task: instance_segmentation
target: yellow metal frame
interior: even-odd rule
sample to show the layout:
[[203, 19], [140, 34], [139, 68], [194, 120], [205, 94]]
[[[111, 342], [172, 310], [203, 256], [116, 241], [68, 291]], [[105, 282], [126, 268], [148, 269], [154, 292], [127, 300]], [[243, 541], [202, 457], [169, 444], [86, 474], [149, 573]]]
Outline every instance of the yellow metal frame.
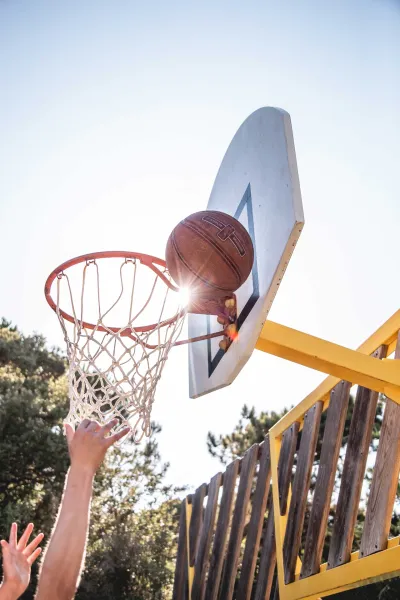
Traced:
[[[388, 357], [394, 352], [400, 329], [400, 309], [355, 351], [270, 321], [266, 322], [256, 345], [257, 349], [329, 374], [327, 378], [301, 402], [289, 412], [269, 431], [271, 458], [271, 468], [279, 590], [281, 600], [317, 600], [322, 597], [393, 577], [400, 576], [400, 537], [388, 541], [387, 549], [360, 559], [358, 552], [352, 554], [350, 563], [328, 570], [326, 564], [321, 565], [319, 574], [300, 580], [301, 564], [300, 558], [297, 562], [294, 582], [286, 585], [284, 579], [283, 546], [287, 522], [288, 508], [285, 515], [281, 516], [278, 487], [278, 465], [283, 433], [297, 420], [302, 427], [305, 413], [318, 401], [324, 401], [323, 411], [327, 409], [329, 404], [329, 394], [339, 381], [344, 380], [360, 385], [384, 394], [396, 403], [400, 405], [400, 364], [389, 359], [380, 360], [371, 356], [382, 344], [388, 346]], [[194, 567], [190, 566], [190, 537], [189, 533], [192, 510], [192, 506], [186, 497], [186, 528], [189, 599], [191, 598], [194, 575]], [[287, 507], [290, 507], [290, 489]]]
[[278, 477], [278, 464], [283, 432], [296, 420], [302, 425], [305, 413], [318, 401], [323, 400], [325, 411], [329, 403], [329, 393], [339, 381], [344, 380], [381, 392], [400, 405], [400, 366], [397, 361], [376, 359], [370, 356], [382, 345], [388, 345], [388, 356], [394, 351], [400, 328], [400, 309], [355, 351], [269, 321], [265, 323], [256, 347], [258, 349], [326, 373], [330, 375], [310, 394], [286, 415], [269, 431], [271, 454], [272, 480], [279, 587], [281, 600], [298, 600], [302, 599], [315, 600], [321, 597], [384, 579], [400, 575], [400, 548], [398, 538], [389, 542], [386, 550], [361, 559], [356, 552], [349, 563], [327, 571], [325, 564], [321, 566], [320, 573], [300, 580], [299, 563], [296, 569], [296, 578], [293, 583], [285, 585], [284, 580], [283, 545], [287, 521], [287, 513], [281, 517], [279, 506]]
[[193, 504], [189, 503], [187, 496], [185, 500], [186, 506], [185, 504], [186, 524], [186, 534], [187, 556], [188, 578], [188, 591], [189, 599], [191, 599], [192, 592], [192, 588], [194, 576], [194, 567], [190, 565], [190, 525], [192, 513], [192, 505]]

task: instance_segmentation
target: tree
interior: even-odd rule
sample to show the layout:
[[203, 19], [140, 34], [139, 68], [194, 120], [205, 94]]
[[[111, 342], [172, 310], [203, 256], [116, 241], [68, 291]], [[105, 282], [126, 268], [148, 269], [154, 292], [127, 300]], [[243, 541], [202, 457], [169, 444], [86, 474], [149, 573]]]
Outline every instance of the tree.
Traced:
[[116, 598], [123, 600], [163, 600], [170, 597], [173, 580], [174, 560], [176, 549], [176, 537], [178, 514], [180, 503], [175, 500], [164, 501], [157, 509], [143, 509], [137, 513], [133, 513], [122, 507], [117, 519], [104, 515], [101, 525], [92, 529], [90, 539], [90, 550], [83, 579], [76, 600], [90, 600], [94, 598], [101, 600]]
[[[25, 337], [3, 319], [0, 324], [0, 530], [5, 536], [14, 520], [24, 527], [31, 521], [48, 536], [51, 529], [62, 492], [66, 471], [68, 467], [68, 455], [62, 433], [62, 417], [67, 411], [67, 394], [62, 377], [65, 370], [65, 361], [57, 350], [47, 351], [43, 337], [36, 335]], [[32, 597], [32, 585], [26, 597]], [[35, 564], [33, 576], [34, 581], [37, 569]]]
[[246, 404], [242, 409], [240, 419], [234, 430], [231, 434], [219, 435], [209, 432], [207, 436], [207, 446], [209, 453], [213, 456], [218, 458], [223, 464], [227, 464], [235, 458], [241, 457], [250, 446], [255, 443], [261, 443], [271, 427], [277, 423], [287, 411], [285, 408], [281, 413], [271, 412], [262, 412], [257, 416], [254, 406], [250, 409]]
[[[81, 600], [115, 598], [135, 600], [165, 600], [170, 597], [178, 526], [178, 509], [180, 501], [176, 499], [177, 488], [165, 485], [165, 475], [169, 465], [162, 462], [157, 443], [158, 426], [154, 425], [152, 436], [143, 446], [125, 445], [110, 451], [95, 480], [90, 534], [87, 552], [86, 566], [77, 598]], [[0, 323], [0, 532], [4, 537], [15, 519], [23, 528], [30, 521], [49, 538], [60, 500], [69, 463], [67, 448], [62, 430], [62, 421], [68, 411], [67, 381], [65, 376], [66, 362], [60, 351], [47, 349], [44, 338], [39, 335], [25, 336], [4, 319]], [[34, 569], [31, 585], [23, 597], [27, 600], [33, 597], [37, 568]]]
[[84, 576], [76, 600], [116, 598], [134, 600], [163, 600], [167, 598], [172, 587], [177, 538], [180, 501], [176, 499], [177, 488], [163, 484], [168, 464], [162, 464], [156, 438], [160, 428], [153, 423], [153, 433], [143, 448], [132, 445], [126, 445], [114, 449], [109, 454], [101, 472], [101, 478], [92, 504], [92, 523], [89, 542], [89, 549]]

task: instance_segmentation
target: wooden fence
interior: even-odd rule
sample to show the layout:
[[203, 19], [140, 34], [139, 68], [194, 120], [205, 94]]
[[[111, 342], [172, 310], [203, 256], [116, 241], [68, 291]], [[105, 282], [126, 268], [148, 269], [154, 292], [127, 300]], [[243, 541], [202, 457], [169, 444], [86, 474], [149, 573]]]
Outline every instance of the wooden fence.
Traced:
[[[253, 445], [241, 459], [234, 460], [223, 473], [217, 473], [208, 484], [204, 483], [182, 502], [173, 600], [263, 600], [274, 599], [289, 600], [321, 597], [373, 581], [399, 574], [400, 567], [399, 538], [388, 540], [398, 483], [400, 464], [400, 406], [375, 392], [359, 386], [349, 412], [351, 383], [328, 378], [330, 393], [326, 395], [326, 385], [319, 385], [320, 397], [314, 393], [307, 398], [317, 399], [302, 412], [293, 411], [295, 419], [288, 413], [274, 435], [273, 427], [262, 443]], [[357, 521], [367, 464], [379, 399], [383, 402], [384, 412], [368, 496], [359, 550], [352, 553], [355, 528], [361, 526]], [[395, 350], [395, 359], [400, 358], [400, 333], [385, 330], [381, 343], [374, 352], [375, 358], [384, 359]], [[276, 458], [278, 489], [273, 495], [274, 465]], [[351, 414], [346, 441], [343, 437], [346, 419]], [[339, 461], [341, 465], [341, 478], [337, 477]], [[324, 547], [327, 560], [323, 561]]]

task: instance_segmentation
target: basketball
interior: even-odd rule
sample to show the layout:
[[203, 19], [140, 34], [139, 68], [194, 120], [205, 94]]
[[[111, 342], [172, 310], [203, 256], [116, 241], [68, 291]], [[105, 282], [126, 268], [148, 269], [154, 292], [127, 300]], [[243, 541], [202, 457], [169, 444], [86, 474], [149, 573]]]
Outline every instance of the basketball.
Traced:
[[192, 292], [205, 295], [217, 295], [234, 292], [246, 281], [252, 269], [254, 258], [253, 244], [250, 235], [242, 224], [232, 216], [218, 211], [208, 210], [195, 213], [182, 220], [174, 229], [169, 237], [166, 248], [166, 259], [167, 267], [174, 281], [181, 287], [189, 287]]

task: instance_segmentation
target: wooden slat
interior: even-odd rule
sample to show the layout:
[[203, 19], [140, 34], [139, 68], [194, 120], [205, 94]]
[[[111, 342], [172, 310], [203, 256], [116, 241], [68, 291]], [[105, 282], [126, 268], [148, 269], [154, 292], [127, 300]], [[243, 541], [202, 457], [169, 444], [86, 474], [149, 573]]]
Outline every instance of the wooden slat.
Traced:
[[237, 596], [240, 600], [250, 600], [260, 541], [264, 520], [271, 479], [271, 467], [269, 437], [267, 434], [262, 447], [262, 451], [259, 464], [256, 487], [252, 504], [252, 510], [248, 528], [244, 553], [242, 562], [241, 573], [238, 587]]
[[191, 600], [202, 600], [205, 594], [206, 574], [209, 562], [209, 555], [218, 503], [218, 496], [221, 484], [222, 477], [222, 473], [217, 473], [211, 480], [208, 489], [208, 494], [207, 503], [204, 515], [204, 519], [201, 531], [199, 544], [195, 562], [195, 569], [192, 590], [192, 595]]
[[200, 530], [202, 525], [203, 519], [204, 507], [203, 509], [204, 500], [207, 490], [207, 485], [204, 483], [198, 487], [193, 497], [192, 512], [190, 523], [189, 534], [190, 566], [194, 566], [198, 547]]
[[292, 494], [289, 510], [283, 548], [284, 568], [285, 583], [288, 584], [294, 581], [296, 567], [300, 546], [306, 508], [307, 497], [309, 489], [312, 469], [317, 441], [320, 422], [323, 406], [323, 402], [319, 401], [304, 415], [304, 422], [293, 485]]
[[[365, 556], [386, 549], [394, 503], [396, 496], [400, 467], [400, 406], [387, 398], [380, 438], [367, 506], [366, 515], [360, 549], [360, 556]], [[399, 334], [394, 359], [400, 359], [400, 332]]]
[[[268, 505], [269, 508], [267, 522], [264, 533], [260, 559], [260, 563], [254, 600], [269, 600], [272, 586], [274, 573], [276, 566], [276, 547], [275, 536], [274, 513], [272, 498], [272, 490], [270, 490]], [[295, 422], [284, 433], [282, 437], [282, 445], [278, 465], [278, 479], [280, 502], [281, 509], [286, 508], [287, 502], [287, 498], [292, 474], [292, 470], [297, 443], [297, 439], [299, 430], [299, 423]]]
[[273, 600], [280, 600], [279, 589], [278, 580], [277, 578], [276, 585]]
[[318, 471], [309, 523], [307, 532], [301, 577], [306, 577], [319, 572], [328, 521], [332, 492], [334, 487], [337, 464], [341, 445], [348, 407], [351, 383], [342, 381], [332, 390], [326, 420]]
[[234, 589], [243, 532], [255, 469], [258, 456], [259, 444], [254, 444], [245, 454], [242, 460], [238, 491], [232, 520], [231, 531], [227, 550], [226, 561], [221, 588], [221, 597], [225, 600], [232, 600]]
[[274, 573], [276, 566], [276, 547], [274, 521], [274, 512], [272, 500], [272, 492], [271, 490], [268, 501], [269, 509], [267, 521], [264, 533], [264, 538], [261, 553], [259, 570], [254, 598], [254, 600], [269, 600], [272, 586]]
[[289, 488], [292, 476], [294, 458], [296, 449], [300, 423], [296, 421], [282, 434], [282, 445], [280, 454], [278, 478], [279, 486], [279, 494], [281, 515], [286, 515], [287, 503]]
[[238, 474], [240, 461], [237, 459], [228, 466], [224, 474], [223, 489], [213, 546], [208, 576], [207, 580], [205, 596], [206, 600], [217, 600], [219, 591], [224, 557], [224, 553], [228, 531], [232, 510], [235, 487]]
[[[330, 569], [346, 563], [350, 560], [354, 531], [362, 488], [369, 448], [371, 440], [378, 398], [378, 393], [367, 389], [360, 386], [358, 389], [352, 417], [343, 470], [340, 489], [329, 552], [327, 569]], [[378, 358], [385, 358], [387, 346], [382, 346], [372, 355]]]
[[173, 591], [173, 600], [187, 600], [186, 589], [187, 591], [187, 549], [186, 520], [186, 500], [184, 500], [181, 505], [179, 525], [178, 542], [178, 546], [175, 573]]

